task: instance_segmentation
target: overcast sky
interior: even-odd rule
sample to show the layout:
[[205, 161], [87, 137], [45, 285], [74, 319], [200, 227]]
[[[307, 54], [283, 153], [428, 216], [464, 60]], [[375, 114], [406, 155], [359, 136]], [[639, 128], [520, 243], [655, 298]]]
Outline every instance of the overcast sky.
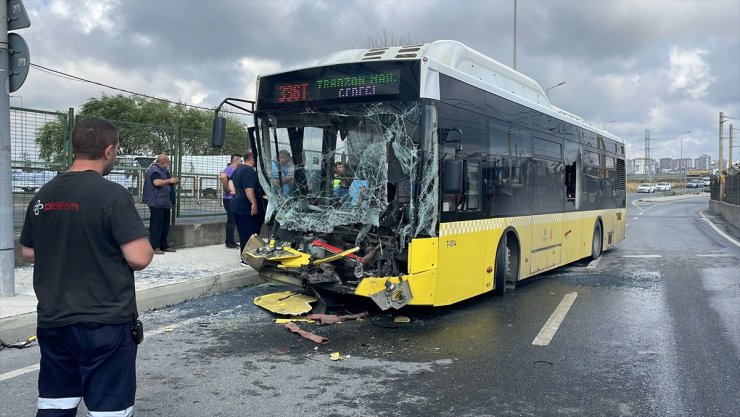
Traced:
[[[514, 0], [475, 1], [385, 0], [276, 1], [198, 0], [23, 0], [31, 21], [31, 27], [18, 31], [28, 42], [32, 63], [101, 83], [136, 92], [211, 108], [227, 97], [255, 98], [255, 76], [314, 64], [324, 56], [343, 49], [363, 48], [384, 32], [419, 43], [449, 38], [463, 43], [507, 65], [513, 66], [514, 34]], [[553, 104], [583, 117], [587, 122], [606, 129], [628, 142], [628, 158], [644, 157], [645, 129], [650, 129], [653, 158], [679, 158], [681, 132], [692, 131], [684, 137], [683, 157], [695, 158], [704, 153], [718, 158], [719, 111], [738, 119], [725, 122], [725, 137], [731, 122], [740, 129], [740, 0], [703, 0], [699, 1], [517, 0], [516, 68], [547, 88], [562, 81], [567, 83], [548, 92]], [[32, 67], [24, 85], [11, 96], [11, 105], [46, 110], [76, 109], [90, 98], [119, 92], [99, 86], [59, 77]], [[735, 132], [734, 160], [740, 159], [740, 130]]]

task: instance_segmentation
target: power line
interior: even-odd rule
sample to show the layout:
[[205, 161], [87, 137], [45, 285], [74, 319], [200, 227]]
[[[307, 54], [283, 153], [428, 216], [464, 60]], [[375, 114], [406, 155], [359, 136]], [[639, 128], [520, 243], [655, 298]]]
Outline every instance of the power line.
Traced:
[[195, 108], [210, 111], [214, 111], [214, 108], [208, 108], [204, 107], [180, 102], [176, 102], [166, 99], [132, 91], [121, 88], [115, 87], [102, 83], [90, 80], [45, 67], [37, 64], [31, 63], [30, 66], [59, 77], [71, 80], [88, 83], [123, 92], [130, 94], [160, 101], [172, 104]]

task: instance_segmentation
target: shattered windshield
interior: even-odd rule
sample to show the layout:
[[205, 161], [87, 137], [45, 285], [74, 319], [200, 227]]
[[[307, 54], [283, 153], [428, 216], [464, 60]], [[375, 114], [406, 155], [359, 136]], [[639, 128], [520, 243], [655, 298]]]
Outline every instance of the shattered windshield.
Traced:
[[[311, 110], [299, 113], [276, 113], [260, 115], [258, 119], [261, 163], [260, 179], [268, 199], [267, 220], [274, 216], [282, 228], [296, 231], [330, 233], [336, 226], [358, 224], [362, 227], [381, 226], [390, 211], [399, 206], [407, 206], [406, 215], [387, 226], [402, 235], [416, 232], [412, 213], [416, 212], [413, 196], [416, 188], [423, 189], [429, 200], [422, 212], [426, 213], [423, 229], [428, 233], [436, 219], [430, 212], [436, 213], [436, 151], [423, 152], [422, 130], [423, 108], [421, 101], [342, 105], [331, 111], [320, 112]], [[425, 165], [424, 172], [419, 171], [421, 165]]]

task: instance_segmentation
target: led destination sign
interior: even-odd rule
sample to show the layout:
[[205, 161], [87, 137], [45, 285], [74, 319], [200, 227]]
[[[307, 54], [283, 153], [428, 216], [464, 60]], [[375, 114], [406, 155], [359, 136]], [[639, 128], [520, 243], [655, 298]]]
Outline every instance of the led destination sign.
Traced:
[[389, 95], [399, 94], [400, 82], [400, 69], [391, 69], [385, 71], [362, 75], [329, 77], [320, 79], [275, 85], [276, 102], [281, 103], [302, 102], [312, 100], [320, 100]]
[[283, 73], [260, 77], [256, 107], [257, 111], [279, 110], [292, 111], [299, 111], [304, 108], [321, 109], [333, 108], [338, 105], [368, 102], [418, 100], [420, 87], [420, 61], [405, 60], [403, 61], [390, 61], [347, 63], [307, 68]]

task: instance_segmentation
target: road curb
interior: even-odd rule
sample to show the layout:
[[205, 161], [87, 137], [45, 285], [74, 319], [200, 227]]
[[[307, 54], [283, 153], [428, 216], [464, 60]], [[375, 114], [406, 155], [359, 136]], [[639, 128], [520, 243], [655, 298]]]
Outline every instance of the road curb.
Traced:
[[[137, 305], [140, 312], [172, 305], [188, 300], [217, 294], [237, 288], [252, 286], [262, 282], [257, 272], [250, 268], [242, 270], [219, 275], [144, 289], [136, 292]], [[32, 312], [10, 317], [0, 318], [0, 339], [6, 343], [12, 343], [19, 340], [24, 340], [36, 333], [36, 312]]]

